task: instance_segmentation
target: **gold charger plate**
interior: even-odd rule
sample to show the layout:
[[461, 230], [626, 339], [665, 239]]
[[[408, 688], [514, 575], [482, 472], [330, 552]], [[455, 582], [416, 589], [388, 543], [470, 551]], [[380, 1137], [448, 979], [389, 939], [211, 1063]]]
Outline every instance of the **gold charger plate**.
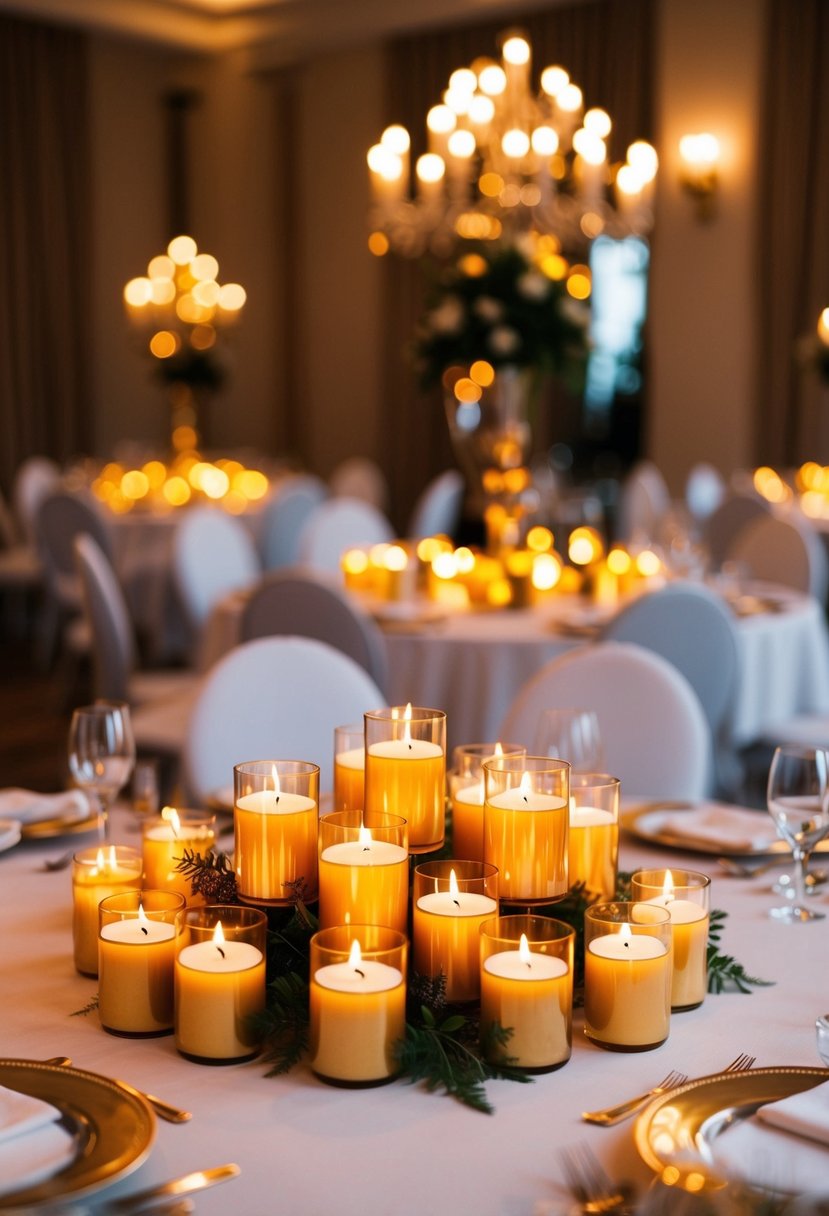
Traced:
[[21, 825], [21, 839], [26, 840], [35, 840], [56, 838], [63, 836], [84, 834], [98, 829], [101, 818], [97, 815], [91, 815], [84, 818], [80, 818], [69, 816], [58, 816], [34, 821]]
[[135, 1170], [147, 1157], [155, 1136], [156, 1122], [151, 1107], [137, 1094], [132, 1094], [107, 1077], [73, 1068], [20, 1059], [0, 1059], [0, 1085], [38, 1098], [58, 1108], [71, 1128], [78, 1131], [78, 1152], [74, 1160], [50, 1178], [0, 1196], [0, 1209], [27, 1210], [63, 1197], [75, 1199], [111, 1183]]
[[749, 1117], [763, 1104], [791, 1096], [829, 1080], [829, 1069], [817, 1067], [771, 1067], [736, 1073], [722, 1073], [696, 1079], [653, 1100], [637, 1118], [634, 1128], [634, 1140], [640, 1156], [647, 1166], [661, 1176], [665, 1170], [678, 1171], [671, 1183], [687, 1181], [689, 1190], [716, 1189], [726, 1184], [726, 1179], [713, 1168], [710, 1146], [712, 1140], [735, 1122]]
[[[725, 841], [721, 843], [690, 838], [658, 828], [659, 816], [666, 813], [686, 812], [690, 814], [701, 808], [687, 801], [659, 801], [655, 800], [622, 811], [619, 816], [620, 827], [643, 842], [693, 853], [702, 853], [707, 855], [760, 858], [778, 856], [791, 857], [791, 848], [779, 838], [763, 848], [739, 847]], [[813, 853], [829, 852], [829, 836], [815, 846]], [[756, 811], [757, 816], [762, 818], [764, 812]]]

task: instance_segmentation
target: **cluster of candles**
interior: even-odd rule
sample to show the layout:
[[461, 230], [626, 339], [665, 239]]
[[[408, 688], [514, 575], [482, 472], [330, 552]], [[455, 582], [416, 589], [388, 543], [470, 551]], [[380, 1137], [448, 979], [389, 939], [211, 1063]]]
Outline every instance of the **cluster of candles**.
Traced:
[[117, 846], [78, 854], [75, 863], [75, 955], [78, 971], [99, 975], [101, 1021], [111, 1032], [151, 1034], [174, 1028], [178, 1050], [193, 1060], [232, 1061], [250, 1057], [258, 1048], [250, 1017], [265, 1004], [265, 936], [269, 912], [290, 906], [298, 888], [306, 901], [318, 903], [319, 928], [310, 947], [310, 1063], [317, 1076], [338, 1084], [379, 1084], [396, 1075], [395, 1043], [403, 1036], [409, 950], [416, 974], [444, 977], [448, 1002], [480, 1002], [482, 1049], [498, 1053], [494, 1025], [512, 1030], [506, 1052], [518, 1068], [544, 1072], [565, 1064], [571, 1052], [575, 931], [539, 911], [581, 882], [599, 902], [590, 905], [585, 918], [585, 1033], [601, 1046], [624, 1050], [648, 1050], [667, 1038], [671, 1010], [693, 1008], [705, 999], [709, 879], [693, 872], [638, 871], [629, 902], [614, 902], [618, 847], [619, 781], [605, 774], [572, 774], [565, 760], [527, 755], [519, 745], [477, 744], [455, 749], [448, 787], [454, 830], [452, 859], [425, 858], [443, 845], [446, 807], [445, 714], [409, 705], [366, 712], [363, 725], [337, 728], [334, 746], [334, 810], [319, 816], [319, 767], [311, 762], [274, 760], [239, 763], [234, 770], [234, 865], [240, 906], [193, 905], [176, 863], [185, 847], [203, 851], [214, 843], [212, 823], [162, 817], [145, 825], [143, 854]]

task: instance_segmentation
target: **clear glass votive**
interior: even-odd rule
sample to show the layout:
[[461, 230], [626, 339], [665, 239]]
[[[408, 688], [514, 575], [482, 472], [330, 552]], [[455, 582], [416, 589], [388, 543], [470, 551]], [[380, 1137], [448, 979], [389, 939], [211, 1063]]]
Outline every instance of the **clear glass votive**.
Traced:
[[480, 996], [480, 930], [482, 925], [498, 915], [498, 872], [496, 867], [483, 861], [455, 860], [425, 861], [415, 868], [413, 879], [413, 966], [418, 974], [432, 977], [444, 974], [446, 983], [445, 996], [449, 1002], [466, 1002], [478, 1000]]
[[398, 813], [407, 819], [410, 853], [433, 852], [443, 844], [445, 829], [445, 778], [446, 716], [443, 711], [410, 706], [385, 708], [365, 714], [365, 810]]
[[571, 887], [581, 882], [592, 897], [609, 902], [615, 897], [618, 865], [620, 786], [619, 779], [603, 773], [570, 773], [569, 854], [569, 882]]
[[818, 1054], [824, 1065], [829, 1069], [829, 1014], [819, 1016], [816, 1020], [816, 1042]]
[[400, 816], [351, 810], [335, 812], [321, 817], [319, 827], [319, 923], [321, 928], [345, 924], [365, 923], [389, 927], [405, 933], [407, 928], [409, 879], [409, 861], [406, 820]]
[[365, 804], [365, 736], [363, 723], [336, 727], [334, 733], [334, 748], [333, 811], [361, 811]]
[[671, 921], [673, 960], [671, 1006], [673, 1012], [695, 1008], [703, 1002], [707, 991], [707, 950], [709, 930], [710, 878], [699, 872], [674, 868], [635, 871], [631, 879], [631, 895], [634, 900], [647, 902], [668, 909]]
[[185, 851], [205, 856], [215, 845], [215, 815], [209, 811], [187, 810], [165, 807], [159, 816], [146, 819], [142, 826], [142, 849], [145, 887], [181, 893], [187, 904], [204, 903], [203, 897], [193, 895], [191, 880], [178, 869], [179, 862], [184, 858]]
[[142, 886], [142, 857], [139, 851], [131, 847], [103, 844], [89, 847], [74, 854], [72, 866], [73, 922], [73, 946], [75, 967], [82, 974], [96, 978], [98, 971], [98, 936], [99, 924], [98, 907], [101, 900], [113, 894]]
[[548, 757], [506, 755], [483, 762], [485, 779], [484, 830], [484, 858], [499, 869], [500, 900], [528, 905], [547, 903], [563, 898], [568, 889], [569, 763]]
[[159, 811], [160, 801], [159, 763], [156, 758], [143, 758], [136, 761], [133, 773], [131, 786], [132, 800], [132, 808], [135, 814], [143, 817], [157, 815]]
[[483, 762], [499, 755], [526, 755], [526, 749], [522, 745], [495, 742], [466, 744], [454, 748], [452, 754], [452, 768], [447, 775], [452, 815], [452, 846], [453, 856], [460, 859], [483, 861], [483, 821], [484, 785]]
[[333, 1084], [356, 1087], [378, 1085], [394, 1079], [399, 1070], [394, 1047], [405, 1035], [407, 940], [403, 932], [371, 925], [332, 926], [313, 935], [310, 945], [310, 1065], [319, 1078]]
[[317, 898], [317, 852], [319, 785], [319, 767], [311, 762], [288, 760], [260, 760], [237, 764], [234, 768], [235, 865], [239, 897], [249, 903], [283, 906], [291, 903], [297, 882], [301, 884], [303, 898], [309, 903]]
[[260, 1038], [252, 1020], [265, 1008], [267, 916], [260, 909], [235, 905], [209, 905], [204, 907], [186, 908], [178, 912], [175, 967], [175, 1044], [180, 1053], [195, 1062], [217, 1064], [232, 1063], [255, 1057], [260, 1047]]
[[[509, 1060], [512, 1065], [531, 1073], [547, 1072], [559, 1068], [570, 1058], [572, 1041], [573, 972], [575, 932], [568, 924], [549, 918], [530, 915], [509, 915], [484, 922], [480, 934], [481, 998], [481, 1042], [485, 1055], [494, 1062]], [[497, 1027], [512, 1031], [505, 1043], [499, 1043], [492, 1032]]]
[[184, 896], [177, 892], [149, 889], [133, 889], [105, 897], [99, 906], [98, 975], [98, 1011], [103, 1028], [113, 1034], [137, 1037], [148, 1037], [171, 1032], [174, 1024], [174, 975], [176, 916], [185, 905]]
[[657, 1047], [667, 1039], [670, 1026], [672, 969], [672, 947], [670, 915], [666, 908], [651, 903], [627, 901], [592, 905], [585, 912], [585, 940], [584, 1011], [586, 1036], [601, 1046], [619, 1051], [642, 1051]]

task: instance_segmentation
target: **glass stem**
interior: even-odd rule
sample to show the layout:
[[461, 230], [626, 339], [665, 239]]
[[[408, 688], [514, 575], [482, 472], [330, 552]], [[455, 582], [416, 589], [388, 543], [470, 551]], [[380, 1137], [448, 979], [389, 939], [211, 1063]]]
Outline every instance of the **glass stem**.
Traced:
[[809, 851], [797, 846], [793, 846], [793, 856], [795, 864], [794, 870], [795, 892], [794, 902], [796, 907], [806, 907], [806, 883], [807, 869], [810, 855]]
[[109, 828], [109, 821], [107, 805], [107, 800], [100, 795], [94, 788], [89, 788], [87, 792], [91, 802], [93, 810], [97, 813], [99, 842], [108, 844], [110, 835]]

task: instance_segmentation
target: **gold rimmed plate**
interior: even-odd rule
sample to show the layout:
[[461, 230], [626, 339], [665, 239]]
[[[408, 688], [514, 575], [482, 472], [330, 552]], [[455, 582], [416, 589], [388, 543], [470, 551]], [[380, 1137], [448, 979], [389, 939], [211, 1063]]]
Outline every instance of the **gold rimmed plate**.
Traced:
[[95, 831], [100, 827], [100, 817], [96, 814], [80, 817], [68, 815], [58, 816], [37, 820], [21, 825], [21, 839], [26, 840], [36, 840], [58, 838], [64, 836], [79, 835]]
[[147, 1158], [154, 1139], [156, 1124], [152, 1110], [141, 1096], [127, 1091], [116, 1082], [101, 1075], [73, 1068], [20, 1059], [0, 1059], [0, 1085], [43, 1100], [61, 1111], [63, 1125], [76, 1141], [75, 1155], [69, 1162], [48, 1178], [3, 1194], [0, 1198], [0, 1209], [29, 1210], [53, 1202], [58, 1198], [70, 1200], [110, 1184], [132, 1172]]
[[[727, 1130], [754, 1114], [764, 1104], [792, 1096], [829, 1080], [829, 1069], [816, 1067], [770, 1067], [735, 1073], [722, 1073], [696, 1079], [654, 1099], [637, 1118], [634, 1129], [635, 1148], [646, 1165], [667, 1181], [686, 1186], [689, 1190], [718, 1189], [734, 1178], [718, 1159], [714, 1141]], [[767, 1190], [768, 1186], [755, 1178], [743, 1178], [746, 1185], [756, 1184]]]
[[[641, 841], [662, 847], [709, 855], [754, 858], [791, 857], [791, 849], [783, 840], [770, 838], [768, 843], [763, 845], [737, 844], [732, 838], [730, 842], [725, 833], [720, 840], [695, 835], [693, 831], [693, 815], [701, 813], [711, 813], [713, 805], [654, 800], [622, 810], [619, 819], [621, 828]], [[686, 816], [690, 822], [688, 835], [675, 827], [675, 816]], [[739, 813], [754, 817], [759, 825], [770, 819], [761, 811], [745, 810]], [[813, 853], [829, 852], [829, 837], [817, 843]], [[723, 814], [732, 817], [738, 808], [723, 804]], [[747, 819], [746, 837], [751, 834], [753, 826]]]

